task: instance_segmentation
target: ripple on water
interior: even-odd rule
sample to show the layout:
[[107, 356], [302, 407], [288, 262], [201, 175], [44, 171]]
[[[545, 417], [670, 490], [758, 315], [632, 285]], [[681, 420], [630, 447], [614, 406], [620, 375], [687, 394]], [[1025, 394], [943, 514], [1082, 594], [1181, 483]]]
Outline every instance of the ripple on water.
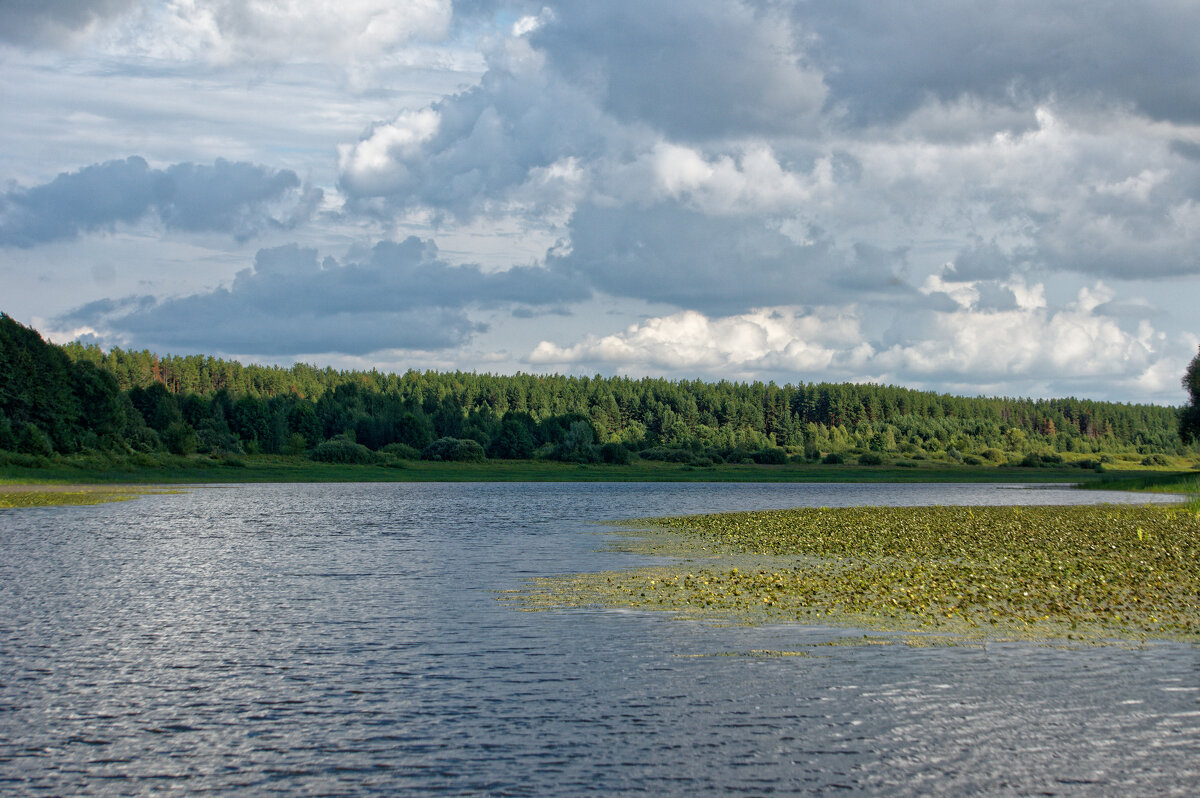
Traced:
[[495, 601], [495, 591], [515, 587], [523, 577], [630, 566], [632, 555], [600, 550], [606, 531], [591, 522], [612, 518], [803, 505], [1047, 503], [1112, 498], [1063, 490], [1015, 491], [986, 486], [539, 485], [283, 485], [212, 487], [118, 504], [0, 514], [0, 793], [138, 795], [165, 790], [280, 795], [433, 793], [560, 794], [630, 791], [687, 794], [833, 792], [899, 795], [985, 793], [1182, 794], [1200, 781], [1200, 660], [1195, 649], [1172, 645], [1062, 650], [1012, 643], [956, 648], [825, 644], [856, 640], [849, 631], [811, 627], [724, 628], [629, 612], [521, 613]]

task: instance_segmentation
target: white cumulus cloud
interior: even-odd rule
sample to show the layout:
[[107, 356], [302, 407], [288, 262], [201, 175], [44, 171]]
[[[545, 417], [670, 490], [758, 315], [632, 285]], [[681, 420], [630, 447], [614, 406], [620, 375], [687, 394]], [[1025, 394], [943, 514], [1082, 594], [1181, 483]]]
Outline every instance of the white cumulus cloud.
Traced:
[[344, 145], [339, 148], [339, 166], [343, 179], [350, 188], [361, 195], [376, 196], [403, 188], [407, 174], [404, 161], [419, 152], [420, 146], [436, 135], [440, 122], [440, 116], [437, 111], [427, 108], [400, 114], [392, 123], [375, 126], [364, 139], [352, 146]]
[[198, 60], [221, 64], [241, 62], [353, 61], [380, 56], [414, 40], [438, 40], [445, 36], [452, 18], [451, 0], [199, 0], [169, 0], [165, 3], [145, 6], [140, 14], [132, 15], [106, 45], [116, 53], [127, 53], [176, 60]]
[[825, 310], [806, 314], [787, 308], [757, 310], [746, 314], [714, 318], [692, 310], [645, 320], [615, 335], [589, 336], [575, 345], [561, 347], [549, 341], [541, 341], [529, 356], [530, 363], [541, 364], [606, 363], [625, 369], [651, 368], [745, 374], [759, 369], [781, 367], [799, 370], [822, 370], [863, 357], [862, 330], [853, 310]]
[[715, 376], [772, 375], [782, 380], [869, 379], [908, 385], [1004, 386], [1009, 392], [1040, 393], [1047, 388], [1060, 396], [1087, 387], [1093, 395], [1125, 389], [1168, 402], [1177, 401], [1178, 377], [1200, 340], [1194, 334], [1173, 340], [1144, 319], [1129, 326], [1097, 310], [1114, 295], [1103, 284], [1083, 289], [1075, 301], [1058, 308], [1045, 307], [1041, 287], [1014, 286], [1026, 294], [1023, 304], [1007, 310], [981, 309], [966, 301], [957, 310], [927, 312], [915, 327], [894, 326], [877, 336], [867, 334], [870, 309], [853, 305], [806, 310], [792, 307], [767, 308], [716, 318], [692, 310], [647, 319], [609, 336], [590, 335], [568, 346], [543, 339], [526, 358], [533, 365], [584, 368], [606, 367], [624, 373], [667, 373]]
[[722, 152], [708, 157], [697, 148], [661, 141], [642, 157], [642, 162], [652, 175], [655, 193], [662, 197], [685, 202], [691, 206], [712, 214], [778, 212], [790, 214], [820, 198], [828, 198], [834, 188], [832, 163], [828, 157], [819, 158], [808, 173], [799, 173], [785, 169], [770, 146], [761, 142], [747, 142], [736, 155]]

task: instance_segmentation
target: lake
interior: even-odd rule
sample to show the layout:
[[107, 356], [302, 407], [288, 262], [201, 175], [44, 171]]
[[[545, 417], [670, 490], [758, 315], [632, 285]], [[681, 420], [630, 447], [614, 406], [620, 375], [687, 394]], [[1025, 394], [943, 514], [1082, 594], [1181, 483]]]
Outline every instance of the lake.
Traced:
[[[1011, 642], [972, 647], [819, 644], [863, 641], [862, 631], [795, 625], [728, 628], [650, 613], [595, 610], [520, 612], [496, 598], [531, 577], [644, 565], [638, 555], [601, 550], [612, 534], [598, 520], [744, 509], [873, 504], [1048, 504], [1162, 500], [1152, 496], [996, 485], [523, 484], [309, 484], [208, 486], [116, 504], [0, 512], [0, 794], [141, 795], [164, 791], [252, 795], [467, 794], [501, 795], [678, 794], [1095, 795], [1191, 795], [1200, 783], [1200, 648], [1173, 643], [1070, 649]], [[799, 650], [809, 657], [761, 657], [750, 652]]]

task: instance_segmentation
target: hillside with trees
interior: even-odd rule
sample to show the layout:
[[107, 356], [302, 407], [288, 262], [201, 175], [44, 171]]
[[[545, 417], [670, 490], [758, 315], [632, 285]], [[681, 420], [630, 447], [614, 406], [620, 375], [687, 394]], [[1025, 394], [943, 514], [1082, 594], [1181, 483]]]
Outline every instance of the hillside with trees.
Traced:
[[377, 456], [455, 460], [544, 458], [572, 462], [627, 462], [633, 457], [684, 463], [834, 461], [842, 457], [933, 459], [972, 463], [1051, 462], [1065, 454], [1185, 455], [1197, 451], [1179, 408], [1074, 399], [971, 398], [872, 384], [706, 382], [681, 380], [421, 372], [389, 374], [294, 365], [290, 368], [248, 365], [206, 356], [168, 356], [72, 343], [62, 347], [44, 342], [36, 332], [0, 314], [0, 449], [39, 456], [89, 451], [120, 453], [287, 454], [340, 462], [368, 461]]

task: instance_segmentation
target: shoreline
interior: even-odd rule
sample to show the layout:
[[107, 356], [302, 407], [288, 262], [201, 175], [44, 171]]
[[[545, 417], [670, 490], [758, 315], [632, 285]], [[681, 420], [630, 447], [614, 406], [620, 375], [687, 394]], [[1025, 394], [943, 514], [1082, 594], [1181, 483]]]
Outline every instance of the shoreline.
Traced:
[[[778, 468], [759, 466], [725, 466], [742, 469], [737, 478], [700, 478], [685, 471], [679, 479], [662, 469], [648, 478], [645, 474], [629, 474], [627, 465], [624, 473], [611, 474], [599, 469], [583, 475], [557, 464], [529, 479], [503, 471], [491, 479], [481, 478], [482, 466], [466, 476], [452, 464], [426, 464], [435, 467], [427, 469], [423, 479], [365, 479], [358, 473], [334, 470], [334, 478], [312, 479], [306, 474], [251, 474], [222, 472], [210, 478], [179, 479], [177, 475], [155, 474], [143, 481], [98, 479], [84, 482], [81, 474], [59, 475], [55, 478], [19, 479], [0, 471], [0, 509], [96, 504], [133, 499], [145, 495], [181, 492], [216, 485], [267, 484], [377, 484], [428, 483], [461, 484], [507, 482], [551, 483], [645, 483], [798, 484], [1019, 484], [1029, 489], [1070, 487], [1085, 490], [1108, 490], [1139, 493], [1165, 493], [1179, 496], [1182, 502], [1200, 512], [1200, 479], [1188, 472], [1155, 476], [1134, 476], [1082, 482], [1077, 479], [1053, 479], [1060, 474], [1035, 474], [1047, 478], [1040, 480], [1029, 479], [1031, 474], [994, 471], [990, 479], [971, 479], [978, 473], [926, 470], [927, 479], [916, 479], [917, 474], [903, 474], [909, 479], [896, 479], [887, 469], [852, 467], [816, 479], [807, 474], [781, 474]], [[728, 473], [699, 476], [728, 477]]]
[[914, 466], [845, 464], [794, 463], [785, 465], [731, 464], [696, 466], [643, 460], [627, 465], [565, 463], [539, 460], [494, 460], [478, 463], [399, 460], [381, 464], [350, 464], [320, 463], [293, 457], [262, 455], [221, 458], [165, 455], [126, 460], [93, 458], [88, 460], [50, 459], [35, 465], [0, 463], [0, 489], [8, 485], [107, 485], [111, 486], [275, 482], [592, 482], [917, 483], [1067, 483], [1102, 489], [1127, 484], [1138, 489], [1200, 492], [1200, 472], [1193, 470], [1138, 468], [1111, 469], [1103, 472], [1064, 465], [1049, 467], [967, 465], [932, 462]]
[[215, 484], [308, 483], [661, 483], [792, 484], [1022, 484], [1032, 486], [1069, 486], [1081, 489], [1165, 493], [1191, 496], [1191, 503], [1200, 503], [1200, 472], [1141, 468], [1120, 469], [1104, 473], [1069, 467], [1043, 468], [953, 465], [933, 463], [916, 468], [882, 465], [794, 463], [785, 465], [723, 464], [705, 467], [642, 461], [627, 465], [591, 464], [586, 465], [537, 460], [516, 461], [496, 460], [480, 463], [405, 461], [371, 465], [316, 463], [298, 458], [261, 455], [230, 459], [166, 456], [144, 462], [118, 461], [90, 464], [50, 460], [38, 467], [0, 465], [0, 508], [96, 503], [122, 500], [171, 488], [186, 489]]

